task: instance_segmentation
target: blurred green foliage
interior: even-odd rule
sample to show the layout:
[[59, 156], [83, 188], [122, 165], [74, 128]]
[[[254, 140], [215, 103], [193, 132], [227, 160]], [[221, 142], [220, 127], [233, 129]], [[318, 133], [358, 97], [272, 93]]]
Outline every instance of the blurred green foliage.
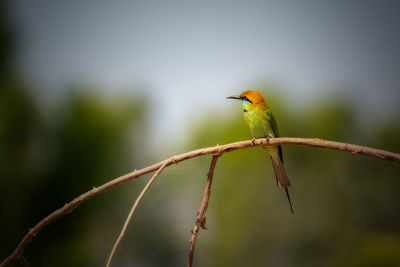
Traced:
[[[283, 190], [276, 186], [267, 152], [260, 148], [251, 148], [225, 154], [218, 160], [207, 218], [208, 231], [201, 231], [195, 253], [195, 266], [400, 266], [400, 216], [398, 211], [400, 179], [399, 164], [336, 151], [296, 146], [284, 146], [284, 155], [286, 168], [293, 185], [290, 189], [295, 212], [291, 214]], [[150, 159], [147, 120], [149, 101], [145, 96], [111, 97], [85, 87], [76, 87], [52, 108], [42, 106], [35, 95], [40, 93], [19, 76], [12, 63], [13, 42], [11, 29], [5, 21], [0, 21], [0, 35], [1, 39], [0, 60], [0, 207], [1, 215], [0, 259], [9, 255], [29, 228], [53, 211], [80, 194], [117, 176], [159, 160], [156, 149]], [[185, 266], [191, 229], [200, 204], [211, 157], [206, 156], [171, 166], [164, 171], [141, 204], [115, 257], [114, 266]], [[71, 214], [45, 229], [28, 246], [24, 254], [33, 266], [99, 266], [104, 265], [131, 205], [146, 181], [144, 177], [112, 189], [83, 204]], [[360, 144], [400, 152], [400, 119], [397, 114], [387, 114], [384, 120], [368, 122], [377, 125], [372, 132], [365, 129], [365, 119], [370, 114], [359, 114], [359, 108], [343, 95], [331, 96], [309, 104], [307, 109], [292, 109], [282, 95], [274, 94], [278, 90], [263, 85], [265, 96], [278, 121], [282, 136], [316, 137]], [[175, 146], [183, 152], [197, 148], [236, 141], [250, 138], [250, 133], [243, 121], [240, 107], [232, 105], [231, 116], [222, 115], [216, 110], [193, 120], [192, 133], [185, 147]], [[221, 98], [221, 104], [229, 104]]]
[[[1, 160], [0, 170], [1, 182], [1, 205], [2, 217], [1, 226], [8, 231], [1, 239], [1, 256], [4, 257], [29, 228], [53, 211], [80, 194], [107, 181], [111, 177], [115, 177], [132, 170], [132, 166], [142, 164], [139, 158], [140, 149], [135, 149], [140, 145], [137, 133], [145, 128], [143, 103], [132, 99], [111, 99], [92, 94], [78, 93], [73, 95], [46, 119], [40, 113], [33, 98], [21, 88], [11, 85], [7, 88], [2, 87], [0, 100], [1, 112], [0, 128]], [[71, 216], [45, 231], [36, 239], [37, 244], [26, 251], [27, 257], [40, 266], [53, 266], [62, 258], [63, 263], [56, 266], [87, 266], [96, 262], [100, 265], [99, 253], [87, 254], [94, 247], [101, 246], [106, 251], [110, 244], [98, 243], [97, 236], [102, 235], [103, 229], [107, 229], [116, 211], [112, 200], [118, 200], [117, 191], [114, 194], [97, 198], [94, 204], [84, 205]], [[126, 192], [119, 190], [119, 194]]]
[[[208, 216], [208, 222], [214, 225], [211, 230], [202, 232], [201, 235], [211, 235], [210, 240], [198, 252], [197, 260], [204, 266], [381, 266], [398, 266], [400, 262], [396, 255], [400, 254], [400, 217], [397, 211], [400, 166], [396, 163], [383, 161], [341, 152], [307, 147], [284, 146], [284, 158], [287, 171], [292, 183], [291, 192], [295, 213], [291, 215], [283, 190], [276, 187], [272, 168], [267, 152], [259, 148], [248, 149], [230, 153], [221, 157], [215, 172], [215, 179]], [[263, 92], [276, 117], [283, 136], [317, 137], [327, 139], [358, 143], [362, 140], [369, 146], [383, 148], [399, 152], [400, 121], [397, 116], [392, 116], [384, 126], [377, 127], [372, 135], [363, 134], [362, 126], [358, 119], [357, 108], [351, 105], [343, 96], [320, 101], [307, 110], [295, 111], [286, 105], [282, 97], [274, 96], [274, 88]], [[242, 118], [241, 109], [238, 105], [229, 118], [218, 116], [216, 111], [199, 124], [192, 139], [195, 147], [211, 145], [235, 141], [250, 137], [250, 133]]]

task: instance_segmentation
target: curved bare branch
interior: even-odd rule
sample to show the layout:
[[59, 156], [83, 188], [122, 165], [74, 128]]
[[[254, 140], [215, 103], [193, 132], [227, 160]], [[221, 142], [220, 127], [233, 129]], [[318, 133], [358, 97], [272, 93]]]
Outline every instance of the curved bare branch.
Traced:
[[263, 138], [255, 140], [242, 141], [228, 144], [198, 149], [175, 156], [139, 170], [137, 170], [114, 179], [79, 196], [55, 211], [46, 217], [28, 231], [12, 254], [5, 259], [0, 265], [0, 267], [6, 266], [10, 262], [15, 259], [23, 259], [22, 255], [25, 248], [32, 238], [36, 236], [42, 229], [59, 218], [71, 212], [83, 202], [112, 187], [129, 180], [136, 179], [145, 174], [153, 172], [157, 170], [162, 166], [168, 167], [169, 165], [203, 155], [219, 155], [230, 151], [257, 146], [280, 145], [288, 144], [295, 145], [300, 145], [325, 148], [350, 152], [350, 153], [364, 155], [392, 161], [400, 162], [400, 154], [368, 147], [345, 143], [324, 140], [316, 138], [298, 138], [282, 137], [280, 138]]
[[124, 236], [129, 223], [131, 221], [133, 214], [141, 200], [152, 184], [154, 182], [161, 172], [166, 166], [168, 162], [165, 162], [155, 173], [152, 177], [148, 182], [134, 203], [128, 215], [124, 225], [119, 236], [118, 237], [107, 261], [106, 267], [109, 267], [113, 258], [114, 255], [118, 247], [122, 240], [123, 236]]
[[194, 228], [192, 231], [192, 235], [190, 240], [189, 249], [188, 267], [192, 267], [194, 252], [195, 247], [198, 235], [200, 228], [207, 229], [205, 225], [206, 221], [205, 213], [207, 209], [210, 196], [211, 190], [212, 181], [216, 164], [217, 161], [220, 155], [213, 155], [210, 167], [210, 169], [207, 175], [207, 181], [201, 206], [197, 215], [197, 216]]

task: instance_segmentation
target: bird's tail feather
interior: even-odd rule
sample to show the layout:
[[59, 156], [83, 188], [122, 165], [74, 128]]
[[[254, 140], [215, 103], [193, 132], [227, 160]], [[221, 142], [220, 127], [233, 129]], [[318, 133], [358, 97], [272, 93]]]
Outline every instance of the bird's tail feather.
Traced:
[[279, 157], [273, 157], [271, 154], [271, 158], [275, 173], [277, 184], [280, 187], [285, 187], [285, 188], [291, 185], [290, 181], [289, 181], [288, 177]]
[[293, 210], [293, 209], [290, 197], [288, 190], [288, 188], [286, 187], [284, 187], [286, 194], [286, 195], [288, 199], [291, 211], [292, 215], [294, 213]]
[[291, 184], [289, 180], [285, 170], [279, 156], [271, 151], [269, 151], [273, 153], [270, 154], [275, 174], [276, 178], [277, 184], [280, 187], [284, 187], [286, 194], [287, 197], [290, 205], [291, 211], [293, 214], [293, 210], [291, 201], [290, 196], [288, 190], [288, 188]]

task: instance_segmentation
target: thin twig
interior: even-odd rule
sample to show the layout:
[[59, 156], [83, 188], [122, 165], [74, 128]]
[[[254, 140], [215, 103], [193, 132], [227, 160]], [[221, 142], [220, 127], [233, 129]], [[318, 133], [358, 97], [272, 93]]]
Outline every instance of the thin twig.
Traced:
[[275, 138], [251, 140], [237, 142], [224, 145], [219, 145], [195, 150], [181, 154], [136, 171], [121, 176], [110, 181], [79, 196], [55, 211], [43, 219], [32, 228], [28, 232], [19, 243], [15, 250], [0, 265], [0, 267], [5, 266], [13, 260], [21, 257], [25, 248], [32, 238], [36, 236], [42, 229], [59, 218], [71, 212], [83, 202], [110, 188], [126, 181], [138, 178], [143, 175], [157, 170], [166, 162], [166, 166], [203, 155], [220, 154], [231, 151], [256, 146], [279, 145], [287, 144], [311, 146], [337, 150], [346, 151], [351, 153], [364, 155], [392, 161], [400, 162], [400, 155], [392, 152], [370, 148], [368, 147], [344, 143], [323, 140], [316, 138], [295, 138], [284, 137], [280, 138]]
[[207, 175], [208, 176], [206, 185], [201, 206], [197, 215], [196, 221], [194, 227], [192, 231], [192, 235], [190, 240], [189, 249], [188, 267], [192, 267], [195, 246], [200, 228], [207, 229], [205, 225], [206, 222], [205, 213], [207, 209], [210, 196], [211, 190], [212, 181], [215, 167], [220, 154], [216, 154], [218, 155], [213, 155], [210, 167], [210, 169]]
[[124, 225], [119, 236], [116, 241], [113, 248], [107, 261], [106, 267], [109, 267], [113, 258], [114, 255], [118, 247], [121, 242], [124, 235], [134, 213], [139, 203], [152, 184], [156, 179], [164, 168], [166, 167], [169, 162], [165, 161], [164, 163], [157, 171], [148, 182], [141, 192], [137, 198], [128, 215]]
[[30, 265], [26, 258], [22, 255], [18, 258], [21, 264], [26, 267], [30, 267]]

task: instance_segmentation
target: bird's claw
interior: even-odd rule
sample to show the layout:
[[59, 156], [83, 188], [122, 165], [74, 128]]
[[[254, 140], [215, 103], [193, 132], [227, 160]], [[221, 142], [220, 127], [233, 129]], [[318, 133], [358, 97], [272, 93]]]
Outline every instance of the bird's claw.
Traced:
[[252, 144], [254, 147], [256, 139], [257, 138], [253, 138], [252, 140]]

